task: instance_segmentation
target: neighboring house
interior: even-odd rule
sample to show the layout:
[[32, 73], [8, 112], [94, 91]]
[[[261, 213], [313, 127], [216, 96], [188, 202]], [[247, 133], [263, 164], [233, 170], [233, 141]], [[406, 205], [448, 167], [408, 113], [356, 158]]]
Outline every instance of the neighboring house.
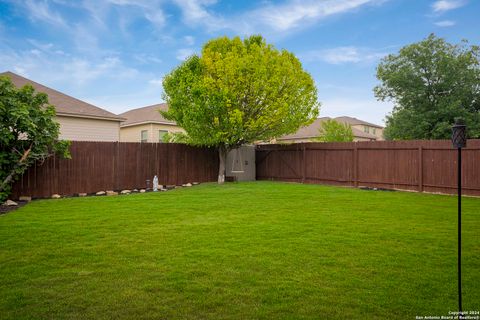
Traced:
[[[355, 141], [362, 141], [367, 140], [365, 141], [376, 140], [384, 140], [383, 133], [384, 127], [379, 125], [373, 124], [353, 117], [343, 116], [341, 117], [334, 118], [334, 120], [351, 125], [355, 138], [359, 139]], [[358, 134], [358, 131], [362, 132], [367, 135]], [[374, 136], [374, 139], [371, 139], [370, 136]]]
[[120, 116], [126, 119], [120, 126], [120, 142], [163, 142], [164, 135], [168, 133], [183, 132], [185, 131], [173, 121], [167, 120], [160, 114], [160, 110], [166, 111], [168, 108], [167, 104], [163, 103], [135, 109], [133, 109], [119, 115]]
[[93, 105], [77, 99], [33, 81], [11, 72], [3, 72], [0, 76], [8, 76], [16, 87], [22, 87], [28, 84], [32, 86], [36, 91], [46, 93], [48, 96], [49, 103], [55, 106], [56, 112], [55, 120], [60, 124], [60, 133], [59, 138], [63, 140], [82, 141], [119, 141], [120, 133], [120, 122], [124, 119], [114, 114]]
[[[352, 131], [354, 136], [354, 141], [370, 141], [383, 140], [383, 127], [378, 125], [372, 124], [365, 121], [350, 117], [343, 116], [343, 117], [332, 118], [334, 120], [343, 123], [348, 124], [352, 127]], [[292, 143], [311, 142], [315, 142], [320, 135], [319, 131], [323, 122], [327, 120], [332, 120], [330, 117], [323, 117], [315, 120], [313, 123], [308, 126], [300, 128], [295, 134], [286, 135], [276, 139], [275, 143]]]

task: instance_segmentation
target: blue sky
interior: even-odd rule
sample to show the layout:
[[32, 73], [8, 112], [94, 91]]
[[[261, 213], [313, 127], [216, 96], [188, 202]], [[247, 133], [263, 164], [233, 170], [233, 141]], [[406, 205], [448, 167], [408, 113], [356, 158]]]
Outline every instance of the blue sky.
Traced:
[[24, 0], [0, 1], [0, 71], [11, 71], [116, 113], [162, 101], [162, 77], [189, 55], [199, 51], [203, 43], [211, 38], [224, 35], [242, 37], [252, 34], [262, 34], [268, 42], [292, 52], [301, 60], [305, 69], [312, 74], [317, 84], [322, 116], [349, 115], [380, 124], [393, 105], [376, 101], [371, 89], [376, 85], [375, 68], [380, 58], [390, 53], [395, 53], [403, 46], [423, 39], [432, 32], [454, 43], [466, 38], [471, 44], [480, 44], [480, 0], [334, 0], [232, 1], [210, 0], [79, 0], [75, 1], [61, 0], [42, 1]]

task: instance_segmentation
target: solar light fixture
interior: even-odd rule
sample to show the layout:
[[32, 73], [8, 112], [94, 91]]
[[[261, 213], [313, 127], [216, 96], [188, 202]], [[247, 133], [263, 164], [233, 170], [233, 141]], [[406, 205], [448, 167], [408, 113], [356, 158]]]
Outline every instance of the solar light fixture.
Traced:
[[458, 168], [457, 171], [458, 211], [458, 293], [459, 311], [462, 312], [462, 295], [461, 272], [461, 196], [462, 180], [461, 182], [462, 175], [461, 171], [462, 165], [461, 149], [465, 147], [467, 143], [466, 134], [466, 126], [462, 119], [458, 118], [455, 123], [452, 127], [452, 139], [453, 147], [458, 149], [457, 156], [457, 164]]
[[457, 148], [462, 148], [466, 147], [467, 140], [466, 137], [466, 125], [465, 125], [463, 120], [459, 118], [457, 118], [455, 123], [452, 127], [452, 142], [454, 147]]

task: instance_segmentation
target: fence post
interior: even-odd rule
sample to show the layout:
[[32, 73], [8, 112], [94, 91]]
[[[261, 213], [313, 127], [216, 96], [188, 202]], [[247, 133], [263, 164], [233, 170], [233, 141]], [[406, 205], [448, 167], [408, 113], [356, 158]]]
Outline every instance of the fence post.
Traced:
[[356, 142], [354, 142], [353, 159], [353, 170], [354, 186], [357, 187], [358, 187], [358, 147]]
[[423, 192], [423, 147], [421, 146], [419, 146], [418, 151], [418, 190], [419, 192]]
[[306, 175], [306, 146], [307, 145], [303, 144], [303, 154], [302, 158], [303, 162], [302, 175], [302, 183], [305, 183]]
[[118, 190], [119, 188], [119, 183], [118, 179], [119, 171], [119, 147], [119, 143], [117, 140], [114, 144], [114, 162], [112, 167], [113, 169], [113, 179], [114, 177], [113, 183], [114, 185], [113, 190]]

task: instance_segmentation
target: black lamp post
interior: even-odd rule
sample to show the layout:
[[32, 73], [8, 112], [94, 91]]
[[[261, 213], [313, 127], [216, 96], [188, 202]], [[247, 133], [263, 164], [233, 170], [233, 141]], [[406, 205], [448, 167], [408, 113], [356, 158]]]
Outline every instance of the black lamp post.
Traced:
[[465, 147], [467, 142], [466, 135], [466, 127], [462, 119], [456, 119], [455, 125], [452, 126], [452, 141], [453, 145], [458, 151], [458, 158], [457, 162], [458, 168], [457, 174], [458, 178], [457, 187], [458, 185], [458, 291], [459, 307], [459, 311], [462, 312], [462, 296], [461, 273], [461, 176], [462, 178], [461, 169], [461, 164], [462, 160], [461, 153], [461, 149]]

